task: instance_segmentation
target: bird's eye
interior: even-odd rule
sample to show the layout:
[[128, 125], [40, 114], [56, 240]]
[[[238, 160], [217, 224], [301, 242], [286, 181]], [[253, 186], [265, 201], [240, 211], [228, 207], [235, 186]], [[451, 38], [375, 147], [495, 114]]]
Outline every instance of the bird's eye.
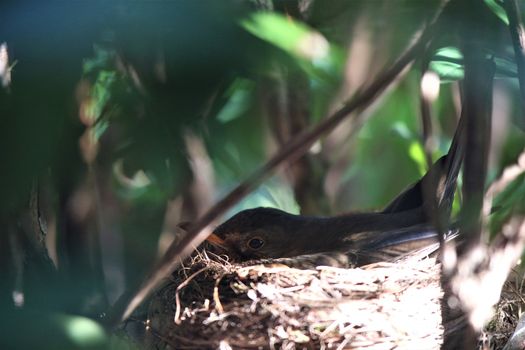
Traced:
[[253, 238], [249, 240], [247, 244], [250, 249], [256, 250], [260, 249], [264, 244], [264, 242], [262, 239], [258, 238]]

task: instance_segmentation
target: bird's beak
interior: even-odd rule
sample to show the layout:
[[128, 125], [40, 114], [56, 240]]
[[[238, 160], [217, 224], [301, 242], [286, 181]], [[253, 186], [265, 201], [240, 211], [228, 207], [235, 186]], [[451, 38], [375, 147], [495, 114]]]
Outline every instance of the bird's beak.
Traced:
[[212, 244], [221, 247], [225, 247], [225, 241], [214, 233], [211, 233], [206, 240]]

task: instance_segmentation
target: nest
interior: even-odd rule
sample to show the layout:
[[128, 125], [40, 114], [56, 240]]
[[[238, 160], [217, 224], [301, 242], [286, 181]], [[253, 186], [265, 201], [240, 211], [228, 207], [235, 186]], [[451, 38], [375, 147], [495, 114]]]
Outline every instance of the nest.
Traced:
[[315, 269], [300, 269], [279, 265], [263, 265], [243, 266], [233, 265], [217, 256], [201, 253], [183, 268], [174, 274], [171, 281], [159, 289], [149, 304], [146, 341], [147, 348], [188, 349], [313, 349], [439, 349], [442, 339], [440, 300], [442, 293], [439, 282], [439, 267], [434, 258], [370, 265], [362, 268], [346, 269], [320, 265]]

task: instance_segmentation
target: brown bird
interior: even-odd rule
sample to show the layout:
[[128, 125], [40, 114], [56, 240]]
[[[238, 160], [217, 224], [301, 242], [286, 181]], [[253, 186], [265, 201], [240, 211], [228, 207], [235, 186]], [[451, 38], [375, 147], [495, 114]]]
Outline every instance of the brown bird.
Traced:
[[[340, 252], [349, 256], [352, 263], [359, 265], [379, 261], [387, 261], [413, 251], [439, 243], [438, 233], [430, 224], [423, 192], [426, 186], [434, 186], [438, 207], [449, 215], [455, 190], [457, 177], [462, 160], [461, 146], [458, 141], [461, 127], [459, 126], [448, 154], [439, 159], [422, 178], [399, 195], [382, 212], [360, 213], [352, 213], [331, 217], [323, 217], [295, 215], [274, 208], [257, 208], [241, 211], [216, 228], [207, 241], [225, 250], [233, 260], [242, 261], [271, 258], [275, 259], [330, 252]], [[445, 231], [446, 237], [453, 237], [458, 233], [454, 227]]]
[[[225, 249], [233, 260], [241, 261], [270, 258], [274, 259], [329, 252], [347, 253], [354, 264], [360, 265], [377, 261], [387, 261], [413, 251], [438, 242], [437, 232], [428, 224], [418, 224], [422, 217], [418, 210], [392, 214], [376, 213], [351, 214], [334, 217], [316, 217], [293, 215], [277, 209], [269, 208], [257, 208], [242, 211], [218, 227], [208, 239], [210, 243]], [[449, 236], [455, 232], [450, 230]]]

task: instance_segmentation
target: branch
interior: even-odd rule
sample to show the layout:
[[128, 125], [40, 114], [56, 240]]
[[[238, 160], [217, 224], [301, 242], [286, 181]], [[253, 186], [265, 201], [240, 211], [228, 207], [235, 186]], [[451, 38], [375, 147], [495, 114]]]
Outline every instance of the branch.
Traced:
[[[422, 66], [422, 75], [420, 81], [420, 87], [419, 91], [420, 99], [420, 105], [422, 132], [422, 141], [427, 165], [427, 169], [431, 169], [433, 164], [432, 159], [432, 154], [435, 149], [432, 134], [432, 103], [438, 96], [430, 96], [429, 87], [425, 85], [425, 77], [429, 77], [432, 73], [428, 71], [429, 59], [428, 53], [426, 52]], [[441, 216], [438, 212], [438, 187], [439, 175], [443, 172], [439, 169], [441, 171], [429, 172], [430, 176], [430, 181], [423, 183], [422, 189], [423, 195], [425, 212], [430, 221], [437, 231], [441, 247], [444, 243], [444, 229], [442, 224]]]
[[[451, 247], [444, 246], [442, 257], [442, 283], [444, 291], [443, 303], [447, 309], [443, 319], [446, 334], [442, 349], [455, 348], [474, 348], [477, 341], [478, 332], [485, 321], [486, 314], [479, 315], [477, 304], [473, 305], [472, 300], [478, 301], [479, 292], [483, 288], [466, 288], [472, 286], [474, 281], [486, 278], [483, 274], [486, 270], [484, 264], [486, 248], [481, 239], [483, 197], [487, 172], [492, 106], [492, 87], [495, 69], [494, 62], [484, 57], [481, 47], [465, 38], [465, 65], [464, 92], [462, 102], [462, 114], [460, 122], [464, 120], [465, 135], [464, 146], [465, 150], [463, 183], [464, 197], [464, 203], [460, 215], [462, 243], [457, 252]], [[450, 320], [467, 317], [469, 322], [466, 328], [454, 333], [446, 332]]]
[[492, 89], [495, 66], [493, 61], [483, 58], [481, 51], [476, 50], [471, 53], [466, 52], [463, 108], [465, 115], [465, 152], [463, 186], [464, 192], [464, 205], [461, 212], [462, 226], [462, 232], [466, 241], [467, 245], [475, 245], [480, 242], [483, 196], [486, 181], [491, 130], [492, 98]]

